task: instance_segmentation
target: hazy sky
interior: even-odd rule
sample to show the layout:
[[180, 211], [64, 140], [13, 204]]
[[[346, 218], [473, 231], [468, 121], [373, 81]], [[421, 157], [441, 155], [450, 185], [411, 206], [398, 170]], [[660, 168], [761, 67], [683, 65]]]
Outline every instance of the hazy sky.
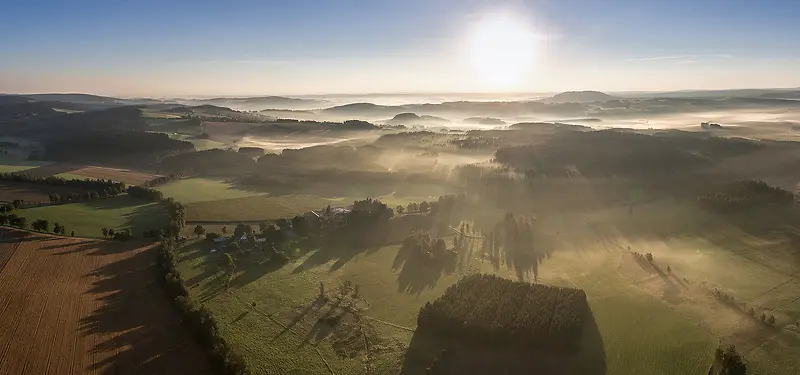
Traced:
[[0, 4], [0, 92], [84, 92], [123, 96], [305, 94], [395, 92], [485, 92], [489, 91], [546, 92], [582, 89], [614, 90], [676, 90], [682, 88], [800, 87], [800, 1], [786, 0], [392, 0], [217, 0], [144, 0], [64, 1], [10, 0]]

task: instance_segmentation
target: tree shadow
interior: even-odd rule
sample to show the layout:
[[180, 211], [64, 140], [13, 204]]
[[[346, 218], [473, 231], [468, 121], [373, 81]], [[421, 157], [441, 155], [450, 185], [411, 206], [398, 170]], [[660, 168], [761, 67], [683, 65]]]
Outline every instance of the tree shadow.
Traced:
[[510, 374], [585, 375], [605, 375], [607, 371], [605, 348], [599, 329], [590, 309], [585, 316], [580, 345], [576, 351], [550, 351], [537, 349], [504, 347], [490, 347], [477, 342], [471, 342], [455, 337], [446, 337], [418, 329], [414, 334], [405, 354], [400, 375], [432, 374], [437, 375], [485, 374]]
[[96, 371], [102, 374], [115, 374], [132, 372], [152, 374], [161, 373], [208, 373], [209, 365], [204, 355], [181, 323], [163, 292], [162, 287], [156, 282], [155, 253], [151, 250], [144, 250], [98, 268], [83, 277], [92, 279], [91, 286], [82, 298], [96, 300], [98, 306], [94, 311], [80, 319], [79, 330], [82, 336], [94, 336], [101, 339], [91, 348], [91, 353], [104, 359], [91, 364], [85, 371]]
[[296, 266], [292, 273], [296, 274], [308, 269], [314, 268], [333, 261], [328, 271], [331, 272], [338, 270], [355, 257], [360, 254], [369, 254], [378, 250], [381, 246], [361, 246], [344, 244], [338, 241], [323, 241], [323, 245], [304, 260], [300, 265]]
[[439, 279], [442, 275], [448, 275], [454, 273], [457, 265], [457, 258], [455, 254], [447, 252], [442, 259], [427, 259], [411, 254], [401, 248], [398, 252], [393, 262], [392, 271], [399, 270], [397, 277], [398, 291], [411, 295], [420, 295], [424, 290], [433, 288], [437, 283]]

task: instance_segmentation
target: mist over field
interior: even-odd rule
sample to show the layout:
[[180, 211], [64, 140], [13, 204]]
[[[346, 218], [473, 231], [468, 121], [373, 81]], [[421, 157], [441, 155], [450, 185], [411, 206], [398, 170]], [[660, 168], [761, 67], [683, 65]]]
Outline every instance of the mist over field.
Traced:
[[302, 375], [800, 375], [800, 47], [800, 1], [628, 0], [371, 0], [197, 1], [151, 0], [91, 2], [39, 0], [2, 3], [0, 16], [0, 375], [113, 374]]

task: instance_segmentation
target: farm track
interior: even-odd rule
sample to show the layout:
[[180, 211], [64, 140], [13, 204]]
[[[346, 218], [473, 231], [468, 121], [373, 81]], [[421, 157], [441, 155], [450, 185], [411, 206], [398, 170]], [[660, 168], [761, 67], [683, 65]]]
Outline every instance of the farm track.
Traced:
[[[191, 339], [156, 282], [153, 247], [94, 240], [64, 238], [32, 234], [14, 246], [18, 247], [0, 274], [0, 374], [38, 374], [211, 374], [206, 357]], [[0, 242], [0, 251], [11, 244]]]

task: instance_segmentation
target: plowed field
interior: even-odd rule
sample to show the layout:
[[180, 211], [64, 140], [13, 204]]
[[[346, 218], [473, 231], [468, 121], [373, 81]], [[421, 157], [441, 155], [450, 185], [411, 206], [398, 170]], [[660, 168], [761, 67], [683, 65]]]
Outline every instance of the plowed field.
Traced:
[[85, 167], [71, 171], [68, 173], [94, 179], [102, 179], [123, 182], [127, 184], [140, 185], [159, 176], [152, 174], [122, 169], [92, 166]]
[[0, 242], [0, 254], [14, 251], [0, 273], [0, 374], [207, 374], [211, 372], [204, 355], [181, 324], [157, 282], [154, 267], [155, 252], [148, 246], [85, 239], [61, 238], [32, 233], [16, 242]]

